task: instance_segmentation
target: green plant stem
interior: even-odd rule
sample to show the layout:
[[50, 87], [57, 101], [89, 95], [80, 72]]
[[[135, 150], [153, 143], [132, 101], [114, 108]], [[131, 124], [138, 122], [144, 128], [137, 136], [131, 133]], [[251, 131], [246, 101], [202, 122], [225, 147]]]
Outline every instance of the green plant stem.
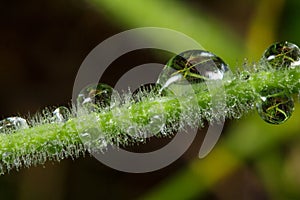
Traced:
[[[180, 114], [185, 113], [183, 120], [185, 124], [194, 125], [198, 125], [199, 123], [190, 124], [189, 121], [211, 121], [223, 119], [224, 115], [227, 118], [239, 118], [243, 115], [254, 109], [256, 104], [260, 101], [259, 91], [266, 87], [275, 87], [284, 89], [288, 95], [297, 94], [300, 88], [300, 67], [294, 69], [282, 70], [259, 71], [251, 74], [249, 80], [244, 80], [238, 75], [232, 76], [230, 81], [224, 81], [225, 100], [226, 106], [222, 109], [212, 115], [211, 98], [219, 92], [218, 87], [209, 91], [194, 88], [199, 110], [189, 109], [191, 99], [187, 97], [180, 102], [173, 96], [150, 98], [138, 103], [129, 102], [130, 104], [125, 104], [110, 110], [103, 111], [98, 113], [94, 112], [69, 119], [66, 123], [51, 123], [37, 124], [27, 129], [23, 129], [11, 134], [4, 134], [0, 135], [0, 169], [2, 174], [13, 168], [19, 169], [22, 165], [28, 167], [32, 165], [41, 164], [49, 160], [60, 160], [69, 157], [75, 158], [87, 152], [101, 150], [101, 146], [97, 145], [90, 147], [84, 146], [79, 133], [93, 132], [93, 130], [100, 131], [103, 136], [109, 142], [117, 141], [126, 145], [126, 141], [121, 140], [129, 133], [125, 131], [133, 124], [143, 127], [147, 124], [150, 117], [156, 115], [163, 115], [167, 118], [167, 122], [174, 122], [178, 121]], [[93, 141], [97, 138], [92, 135], [89, 139]]]
[[[245, 119], [232, 122], [229, 128], [230, 132], [226, 137], [221, 140], [209, 155], [204, 159], [200, 159], [196, 158], [183, 168], [178, 171], [178, 172], [167, 178], [143, 195], [141, 199], [182, 199], [193, 199], [205, 196], [207, 190], [218, 184], [221, 180], [234, 173], [239, 169], [245, 167], [245, 162], [250, 161], [264, 160], [283, 146], [284, 146], [298, 140], [299, 136], [298, 117], [300, 113], [300, 105], [296, 103], [296, 107], [294, 115], [287, 123], [279, 126], [270, 125], [265, 123], [255, 115], [249, 116]], [[266, 181], [272, 181], [275, 174], [271, 172], [271, 177]], [[269, 165], [267, 170], [270, 170]]]

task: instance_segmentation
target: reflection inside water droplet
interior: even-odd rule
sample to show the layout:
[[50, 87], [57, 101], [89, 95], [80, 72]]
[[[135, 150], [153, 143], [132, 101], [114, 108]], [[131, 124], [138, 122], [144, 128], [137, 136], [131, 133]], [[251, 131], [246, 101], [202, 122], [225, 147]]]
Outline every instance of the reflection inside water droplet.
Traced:
[[55, 122], [65, 122], [69, 119], [70, 115], [70, 113], [69, 109], [63, 106], [61, 106], [57, 108], [53, 111], [53, 117]]
[[158, 79], [157, 83], [161, 85], [165, 88], [174, 83], [179, 84], [183, 84], [198, 83], [203, 82], [207, 80], [218, 80], [223, 79], [225, 72], [229, 71], [227, 64], [223, 60], [212, 53], [207, 51], [201, 50], [189, 50], [175, 56], [170, 59], [164, 68]]
[[262, 119], [268, 123], [273, 124], [281, 124], [288, 120], [291, 116], [294, 109], [294, 105], [293, 98], [287, 94], [284, 90], [276, 88], [269, 88], [265, 89], [260, 92], [261, 96], [261, 101], [257, 106], [257, 110], [259, 115]]
[[93, 84], [89, 85], [83, 89], [82, 89], [77, 98], [77, 106], [81, 108], [84, 108], [90, 111], [93, 111], [109, 106], [111, 101], [111, 97], [113, 93], [113, 88], [106, 84], [105, 84], [99, 83], [101, 84]]
[[300, 65], [300, 50], [298, 46], [292, 43], [285, 41], [284, 42], [280, 42], [272, 44], [271, 46], [266, 49], [263, 55], [262, 59], [263, 63], [267, 63], [270, 67], [277, 69], [284, 68], [293, 68]]

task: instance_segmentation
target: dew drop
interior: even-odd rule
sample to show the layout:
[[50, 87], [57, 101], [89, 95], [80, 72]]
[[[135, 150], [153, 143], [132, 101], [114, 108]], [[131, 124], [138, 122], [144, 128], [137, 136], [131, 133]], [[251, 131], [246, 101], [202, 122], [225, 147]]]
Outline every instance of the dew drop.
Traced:
[[282, 42], [275, 43], [268, 47], [265, 51], [262, 57], [263, 64], [264, 63], [268, 63], [269, 66], [276, 69], [285, 68], [293, 68], [300, 65], [300, 50], [298, 46], [292, 43], [286, 41]]
[[136, 126], [129, 126], [126, 131], [126, 133], [132, 136], [136, 135], [137, 131]]
[[69, 109], [63, 106], [61, 106], [57, 108], [53, 111], [53, 117], [55, 122], [59, 122], [61, 123], [65, 122], [69, 119], [70, 113]]
[[79, 135], [82, 142], [85, 147], [89, 152], [98, 151], [100, 150], [101, 151], [107, 148], [108, 144], [107, 140], [102, 133], [97, 130], [99, 129], [92, 128], [94, 129], [90, 129], [85, 132], [84, 132]]
[[219, 80], [223, 79], [224, 75], [229, 69], [226, 63], [222, 59], [210, 52], [202, 50], [188, 50], [177, 55], [171, 58], [165, 66], [163, 70], [158, 79], [157, 83], [161, 85], [165, 88], [174, 83], [179, 84], [187, 84], [186, 80], [190, 83], [198, 83], [203, 82], [207, 80]]
[[261, 102], [257, 105], [257, 109], [258, 113], [262, 119], [268, 123], [273, 124], [281, 124], [288, 120], [291, 116], [294, 109], [294, 104], [293, 99], [291, 96], [287, 95], [285, 91], [281, 89], [275, 88], [266, 88], [260, 92], [261, 98]]
[[84, 108], [90, 111], [92, 111], [103, 108], [109, 106], [111, 101], [111, 97], [113, 93], [113, 89], [110, 85], [99, 83], [101, 84], [93, 84], [89, 85], [83, 89], [82, 89], [77, 98], [77, 103], [78, 107]]
[[16, 131], [16, 130], [25, 129], [29, 127], [26, 120], [20, 117], [9, 117], [0, 121], [0, 133], [10, 133]]
[[149, 126], [148, 130], [153, 134], [162, 133], [160, 134], [164, 135], [163, 129], [165, 126], [166, 119], [162, 116], [164, 115], [155, 115], [153, 116], [152, 116], [149, 122], [148, 126]]

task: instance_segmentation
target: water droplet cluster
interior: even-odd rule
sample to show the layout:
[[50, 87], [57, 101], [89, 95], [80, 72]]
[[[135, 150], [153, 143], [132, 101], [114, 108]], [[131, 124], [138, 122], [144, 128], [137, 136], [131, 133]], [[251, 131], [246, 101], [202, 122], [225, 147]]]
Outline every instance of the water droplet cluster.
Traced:
[[[293, 99], [289, 93], [285, 90], [278, 88], [270, 87], [272, 88], [265, 88], [260, 91], [260, 101], [257, 105], [257, 110], [259, 115], [262, 119], [268, 123], [273, 124], [281, 124], [287, 121], [291, 116], [294, 109], [294, 104]], [[261, 59], [263, 65], [267, 65], [270, 69], [281, 70], [292, 69], [300, 65], [300, 50], [298, 46], [289, 42], [285, 41], [272, 44], [271, 46], [266, 49]]]
[[[211, 121], [227, 117], [238, 118], [247, 111], [256, 106], [259, 116], [269, 124], [282, 124], [290, 118], [294, 109], [294, 103], [289, 90], [278, 87], [268, 87], [260, 86], [261, 90], [253, 92], [253, 88], [240, 92], [245, 98], [237, 97], [231, 94], [236, 94], [235, 90], [241, 83], [245, 84], [252, 79], [252, 74], [247, 72], [241, 73], [239, 77], [229, 77], [230, 71], [228, 66], [221, 58], [210, 52], [202, 50], [188, 50], [172, 57], [167, 63], [158, 78], [157, 82], [143, 85], [132, 93], [121, 96], [108, 85], [102, 83], [89, 85], [81, 90], [77, 98], [76, 108], [70, 109], [62, 106], [55, 109], [43, 111], [38, 120], [27, 121], [19, 117], [10, 117], [0, 121], [0, 135], [1, 139], [0, 148], [0, 174], [13, 168], [18, 169], [22, 166], [29, 166], [44, 163], [47, 159], [58, 161], [67, 157], [75, 158], [88, 152], [105, 151], [110, 144], [119, 145], [126, 145], [132, 142], [145, 142], [150, 136], [166, 136], [183, 129], [186, 125], [191, 126], [203, 126], [204, 120]], [[300, 49], [295, 45], [288, 42], [282, 42], [271, 45], [264, 53], [261, 60], [261, 64], [275, 71], [293, 69], [300, 65]], [[232, 90], [226, 88], [229, 94], [225, 97], [227, 102], [233, 102], [225, 108], [220, 108], [213, 116], [212, 107], [212, 97], [207, 90], [206, 83], [213, 84], [218, 81], [226, 82], [227, 86], [237, 84]], [[189, 85], [197, 86], [198, 90], [193, 92], [201, 95], [201, 101], [191, 94], [185, 92]], [[17, 139], [8, 148], [2, 145], [8, 144], [13, 134]], [[13, 145], [16, 149], [23, 145], [23, 150], [18, 153], [9, 150]], [[31, 125], [37, 131], [28, 135], [26, 131]], [[31, 139], [31, 143], [17, 143], [25, 138]], [[201, 102], [200, 109], [192, 106]], [[178, 118], [183, 113], [183, 118]]]

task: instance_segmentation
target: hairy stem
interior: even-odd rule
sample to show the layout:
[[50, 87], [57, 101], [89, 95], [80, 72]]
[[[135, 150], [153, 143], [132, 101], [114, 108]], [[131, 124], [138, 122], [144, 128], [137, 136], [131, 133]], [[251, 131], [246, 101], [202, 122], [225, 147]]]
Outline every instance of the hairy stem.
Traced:
[[[271, 69], [258, 70], [254, 72], [243, 71], [235, 74], [223, 82], [224, 90], [224, 98], [222, 100], [225, 106], [215, 112], [213, 110], [212, 98], [217, 96], [221, 89], [216, 87], [209, 90], [203, 88], [203, 84], [193, 85], [193, 90], [195, 93], [195, 98], [191, 98], [187, 96], [181, 96], [179, 101], [177, 95], [171, 95], [162, 97], [158, 95], [146, 97], [140, 102], [128, 101], [111, 109], [104, 109], [98, 112], [91, 112], [83, 114], [74, 113], [70, 119], [64, 123], [37, 123], [26, 129], [22, 129], [10, 134], [0, 134], [0, 172], [2, 175], [13, 168], [18, 169], [23, 166], [28, 167], [32, 165], [41, 164], [49, 160], [53, 160], [58, 161], [67, 157], [75, 158], [86, 154], [86, 152], [101, 151], [106, 148], [103, 143], [125, 144], [138, 142], [135, 137], [135, 132], [151, 131], [152, 127], [147, 126], [152, 116], [160, 116], [163, 121], [166, 134], [172, 134], [172, 126], [178, 126], [183, 129], [186, 125], [193, 126], [201, 126], [203, 121], [207, 121], [211, 122], [221, 120], [225, 118], [239, 118], [255, 108], [255, 106], [260, 100], [259, 92], [267, 87], [272, 87], [283, 89], [289, 95], [298, 94], [300, 87], [300, 68], [296, 67], [292, 69], [275, 70]], [[196, 99], [197, 107], [191, 106]], [[127, 131], [133, 127], [134, 132]], [[244, 73], [250, 76], [245, 78]], [[101, 136], [102, 143], [98, 141]]]

